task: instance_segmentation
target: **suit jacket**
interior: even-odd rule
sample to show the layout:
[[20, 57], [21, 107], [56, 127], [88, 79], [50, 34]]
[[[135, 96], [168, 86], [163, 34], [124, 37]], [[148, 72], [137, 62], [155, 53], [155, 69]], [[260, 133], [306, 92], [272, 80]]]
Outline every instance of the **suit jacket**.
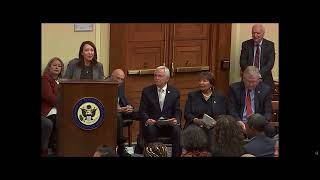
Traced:
[[[245, 88], [243, 81], [239, 82], [237, 82], [230, 85], [228, 99], [228, 113], [236, 118], [240, 118], [242, 121], [245, 104], [245, 99], [246, 95]], [[271, 120], [272, 116], [272, 94], [271, 87], [262, 82], [260, 83], [259, 83], [255, 89], [254, 106], [255, 104], [255, 113], [259, 113], [264, 116], [267, 120]]]
[[[261, 46], [260, 61], [260, 72], [263, 79], [266, 83], [273, 86], [273, 80], [272, 71], [271, 71], [274, 65], [275, 59], [275, 54], [274, 43], [266, 39], [263, 39]], [[249, 39], [251, 40], [243, 41], [242, 46], [240, 58], [240, 66], [242, 71], [244, 71], [245, 70], [247, 66], [249, 66], [253, 65], [254, 57], [254, 43], [253, 39]]]
[[177, 89], [172, 86], [168, 85], [166, 90], [166, 94], [163, 107], [163, 108], [162, 112], [160, 108], [158, 93], [157, 91], [157, 87], [154, 83], [153, 85], [146, 87], [142, 90], [142, 93], [140, 103], [140, 107], [139, 109], [141, 117], [142, 123], [145, 123], [148, 119], [152, 119], [157, 120], [161, 117], [168, 118], [174, 118], [174, 116], [177, 120], [177, 123], [180, 123], [181, 114], [180, 105], [180, 93]]
[[[63, 78], [70, 79], [72, 79], [79, 80], [80, 78], [82, 68], [77, 65], [77, 64], [80, 60], [77, 58], [76, 58], [72, 60], [68, 63], [67, 69]], [[93, 80], [104, 79], [104, 75], [103, 66], [100, 62], [97, 62], [97, 64], [93, 66]]]
[[125, 84], [121, 84], [118, 89], [118, 91], [119, 103], [120, 107], [124, 107], [128, 105], [129, 105], [129, 103], [125, 96], [124, 85]]
[[274, 140], [270, 138], [265, 136], [264, 134], [260, 134], [255, 137], [249, 142], [245, 145], [244, 144], [244, 149], [245, 153], [251, 154], [257, 157], [274, 157], [275, 140], [274, 142]]
[[41, 81], [41, 92], [42, 96], [41, 107], [41, 113], [45, 118], [52, 108], [56, 106], [57, 96], [58, 86], [54, 79], [47, 73], [46, 73], [42, 76]]
[[[222, 93], [216, 90], [213, 91], [211, 98], [209, 106], [211, 106], [212, 107], [208, 107], [208, 105], [204, 106], [202, 92], [201, 94], [201, 90], [196, 91], [188, 93], [188, 98], [185, 105], [185, 109], [184, 116], [186, 120], [185, 128], [194, 122], [192, 120], [195, 118], [202, 118], [203, 114], [205, 113], [214, 118], [218, 118], [216, 117], [223, 114], [226, 114], [226, 102], [225, 98]], [[212, 108], [210, 112], [208, 112], [208, 108]]]

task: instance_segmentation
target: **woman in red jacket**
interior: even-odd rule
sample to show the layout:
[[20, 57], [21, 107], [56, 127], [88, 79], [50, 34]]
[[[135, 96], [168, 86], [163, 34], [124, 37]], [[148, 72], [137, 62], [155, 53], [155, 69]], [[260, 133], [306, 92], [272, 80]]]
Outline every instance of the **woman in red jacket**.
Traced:
[[[55, 132], [56, 116], [57, 112], [56, 105], [58, 85], [58, 79], [62, 77], [64, 70], [64, 65], [61, 59], [57, 57], [53, 57], [48, 63], [43, 73], [42, 80], [42, 97], [41, 112], [42, 116], [47, 118], [51, 120], [53, 124], [51, 136], [50, 135], [46, 136], [51, 138], [51, 143], [54, 143], [55, 136]], [[42, 141], [42, 153], [45, 154], [47, 153], [48, 144], [49, 142], [49, 138], [47, 139]], [[42, 123], [46, 123], [45, 121], [41, 120]], [[43, 130], [42, 133], [48, 133]]]

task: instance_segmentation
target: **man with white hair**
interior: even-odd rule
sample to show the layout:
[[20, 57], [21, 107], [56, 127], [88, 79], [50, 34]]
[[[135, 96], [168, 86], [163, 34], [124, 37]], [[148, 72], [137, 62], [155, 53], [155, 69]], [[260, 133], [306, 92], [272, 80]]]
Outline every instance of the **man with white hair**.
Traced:
[[[147, 143], [152, 143], [158, 141], [158, 136], [166, 136], [171, 137], [172, 141], [172, 157], [179, 157], [181, 153], [180, 140], [180, 134], [181, 130], [180, 125], [181, 112], [180, 107], [180, 93], [177, 89], [172, 86], [168, 85], [168, 83], [170, 76], [170, 72], [168, 68], [164, 66], [160, 66], [155, 69], [154, 75], [154, 84], [144, 88], [142, 92], [139, 111], [140, 111], [142, 118], [142, 134], [144, 138]], [[167, 119], [167, 125], [159, 125], [161, 119]]]
[[[243, 77], [241, 82], [236, 82], [230, 85], [228, 99], [228, 113], [238, 119], [243, 128], [246, 129], [247, 118], [253, 114], [259, 113], [264, 116], [267, 121], [270, 121], [272, 117], [272, 91], [270, 87], [263, 82], [260, 82], [259, 78], [260, 76], [259, 69], [254, 66], [248, 66], [243, 73]], [[271, 138], [275, 135], [275, 129], [271, 127], [271, 126], [268, 122], [265, 129], [266, 135]]]
[[274, 85], [272, 73], [272, 69], [274, 65], [275, 59], [275, 53], [274, 44], [273, 42], [263, 38], [265, 33], [265, 28], [260, 24], [255, 24], [252, 28], [252, 39], [243, 42], [242, 45], [241, 53], [240, 58], [240, 65], [242, 72], [249, 66], [255, 66], [259, 69], [261, 76], [262, 80], [267, 84], [273, 89]]

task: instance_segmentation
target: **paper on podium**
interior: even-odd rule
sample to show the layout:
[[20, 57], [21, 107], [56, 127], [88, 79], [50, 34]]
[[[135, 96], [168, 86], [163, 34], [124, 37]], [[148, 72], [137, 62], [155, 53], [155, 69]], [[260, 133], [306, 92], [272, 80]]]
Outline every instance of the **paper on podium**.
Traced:
[[217, 121], [213, 119], [213, 118], [206, 114], [204, 114], [202, 121], [204, 124], [208, 129], [212, 127], [213, 127], [213, 126], [216, 122]]

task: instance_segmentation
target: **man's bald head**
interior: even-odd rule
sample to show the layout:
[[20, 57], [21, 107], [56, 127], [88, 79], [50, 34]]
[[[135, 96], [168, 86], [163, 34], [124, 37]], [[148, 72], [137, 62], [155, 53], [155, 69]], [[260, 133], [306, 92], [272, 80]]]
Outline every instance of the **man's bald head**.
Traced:
[[252, 37], [255, 43], [259, 43], [261, 42], [263, 38], [265, 33], [265, 29], [263, 25], [261, 24], [256, 24], [252, 26]]
[[125, 74], [122, 69], [117, 69], [113, 71], [111, 75], [113, 80], [114, 80], [120, 83], [124, 83], [123, 82], [125, 78]]

